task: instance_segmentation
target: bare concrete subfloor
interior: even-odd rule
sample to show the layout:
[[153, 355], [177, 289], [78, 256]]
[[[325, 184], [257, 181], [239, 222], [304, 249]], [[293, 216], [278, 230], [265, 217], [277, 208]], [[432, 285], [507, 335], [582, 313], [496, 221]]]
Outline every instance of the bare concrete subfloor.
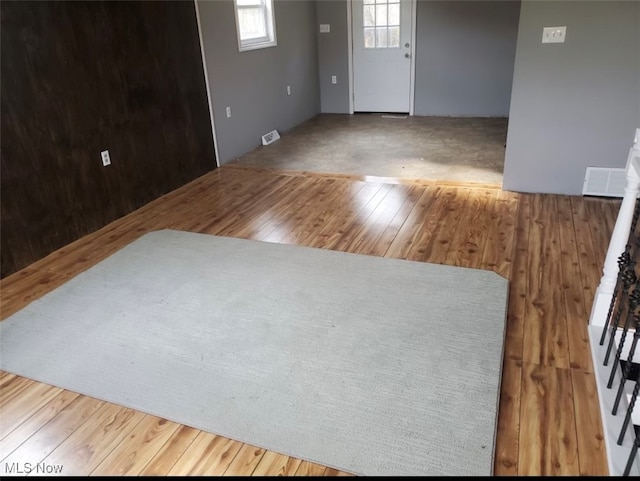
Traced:
[[461, 117], [430, 117], [367, 113], [350, 115], [344, 114], [320, 114], [287, 132], [280, 132], [281, 138], [270, 145], [262, 146], [235, 160], [231, 164], [287, 170], [347, 174], [365, 176], [407, 178], [459, 182], [469, 182], [501, 185], [508, 120], [507, 118]]

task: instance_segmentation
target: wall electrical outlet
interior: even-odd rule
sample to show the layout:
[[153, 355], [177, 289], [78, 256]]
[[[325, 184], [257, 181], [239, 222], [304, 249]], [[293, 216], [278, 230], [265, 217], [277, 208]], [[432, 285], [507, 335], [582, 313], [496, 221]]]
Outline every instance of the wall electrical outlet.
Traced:
[[287, 91], [287, 95], [290, 96], [291, 94], [291, 87], [289, 86], [288, 85], [286, 89]]
[[110, 157], [108, 150], [106, 150], [101, 152], [101, 155], [103, 166], [107, 166], [111, 164]]
[[333, 84], [337, 84], [337, 78], [335, 75], [331, 77], [331, 83]]
[[321, 24], [320, 23], [319, 28], [320, 33], [330, 33], [330, 24]]
[[226, 108], [226, 116], [227, 118], [231, 118], [231, 108], [232, 107], [228, 106]]

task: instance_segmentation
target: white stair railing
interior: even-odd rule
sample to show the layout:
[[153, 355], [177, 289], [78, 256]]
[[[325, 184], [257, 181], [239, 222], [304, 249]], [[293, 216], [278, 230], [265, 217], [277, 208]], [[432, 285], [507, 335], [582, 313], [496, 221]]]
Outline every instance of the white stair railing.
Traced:
[[597, 288], [589, 322], [592, 325], [604, 326], [616, 283], [618, 272], [618, 267], [617, 263], [619, 256], [623, 253], [629, 237], [631, 224], [636, 201], [640, 188], [640, 127], [636, 132], [634, 143], [629, 152], [626, 168], [626, 177], [627, 181], [622, 202], [610, 241], [604, 264], [603, 275]]
[[[633, 146], [630, 149], [625, 170], [626, 176], [626, 184], [623, 197], [605, 258], [602, 277], [596, 291], [589, 321], [589, 336], [604, 433], [609, 471], [610, 476], [619, 476], [624, 474], [640, 476], [640, 455], [636, 454], [634, 443], [636, 439], [634, 424], [640, 424], [640, 399], [637, 409], [633, 410], [633, 405], [630, 401], [636, 382], [621, 382], [623, 375], [620, 363], [612, 362], [607, 354], [607, 343], [602, 343], [605, 330], [609, 330], [608, 336], [614, 344], [613, 352], [615, 352], [623, 339], [621, 326], [609, 327], [612, 303], [618, 281], [619, 261], [629, 242], [633, 220], [640, 189], [640, 128], [636, 130]], [[639, 363], [640, 348], [635, 351], [635, 355], [629, 355], [630, 335], [622, 343], [620, 359]], [[633, 412], [634, 422], [628, 422]], [[623, 394], [619, 397], [618, 390]]]

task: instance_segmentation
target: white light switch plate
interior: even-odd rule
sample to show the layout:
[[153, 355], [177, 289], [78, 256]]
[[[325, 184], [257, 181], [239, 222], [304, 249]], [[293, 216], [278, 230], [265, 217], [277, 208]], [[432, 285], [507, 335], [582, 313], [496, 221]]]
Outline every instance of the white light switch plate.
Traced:
[[330, 33], [330, 24], [320, 24], [320, 33]]
[[556, 27], [543, 27], [542, 43], [564, 43], [566, 34], [566, 26], [560, 26]]

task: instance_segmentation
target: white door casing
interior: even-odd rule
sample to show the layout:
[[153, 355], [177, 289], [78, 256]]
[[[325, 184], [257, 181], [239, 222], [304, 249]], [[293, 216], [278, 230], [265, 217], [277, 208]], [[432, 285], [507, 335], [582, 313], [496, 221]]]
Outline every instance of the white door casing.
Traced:
[[415, 22], [415, 0], [352, 0], [351, 7], [353, 97], [353, 111], [378, 112], [413, 113], [413, 90]]

